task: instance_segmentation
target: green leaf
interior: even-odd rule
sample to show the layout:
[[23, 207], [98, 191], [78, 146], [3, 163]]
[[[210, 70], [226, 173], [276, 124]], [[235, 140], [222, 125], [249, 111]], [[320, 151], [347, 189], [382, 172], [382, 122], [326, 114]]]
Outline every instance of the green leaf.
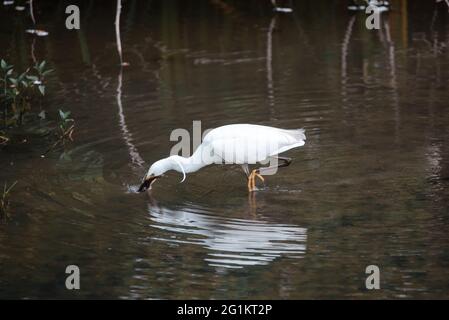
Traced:
[[9, 78], [10, 82], [15, 85], [17, 85], [18, 81], [17, 79], [13, 78]]
[[38, 67], [39, 71], [42, 72], [46, 64], [46, 63], [45, 59], [44, 61], [42, 61], [40, 65]]
[[74, 121], [74, 120], [67, 118], [70, 116], [71, 112], [72, 111], [63, 112], [65, 111], [59, 110], [59, 114], [61, 119], [63, 123], [63, 124], [60, 125], [62, 129], [64, 127], [67, 122]]
[[26, 72], [25, 72], [21, 74], [20, 74], [17, 79], [19, 80], [17, 81], [22, 81], [23, 77], [24, 79], [26, 75]]
[[31, 75], [27, 75], [26, 78], [33, 81], [37, 81], [38, 79], [38, 77], [36, 76]]
[[44, 95], [45, 95], [45, 86], [43, 85], [39, 85], [38, 88], [41, 94]]
[[45, 76], [49, 74], [55, 70], [52, 69], [50, 69], [45, 71], [41, 74], [44, 76]]
[[0, 64], [1, 68], [4, 70], [6, 70], [8, 66], [5, 60], [1, 59]]
[[12, 74], [13, 70], [14, 69], [9, 69], [6, 74], [7, 76], [8, 74], [8, 76]]

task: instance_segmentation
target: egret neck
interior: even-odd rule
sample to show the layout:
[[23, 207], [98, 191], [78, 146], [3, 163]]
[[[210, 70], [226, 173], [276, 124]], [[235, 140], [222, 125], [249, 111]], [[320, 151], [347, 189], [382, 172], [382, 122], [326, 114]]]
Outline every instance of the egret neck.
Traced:
[[[212, 159], [209, 161], [203, 157], [204, 150], [204, 146], [200, 145], [195, 151], [192, 156], [188, 157], [184, 157], [176, 155], [171, 156], [165, 159], [167, 159], [172, 162], [172, 170], [180, 172], [184, 174], [195, 172], [204, 167], [212, 163]], [[186, 179], [184, 175], [183, 181]]]
[[139, 189], [139, 192], [143, 191], [147, 189], [151, 188], [151, 185], [156, 179], [161, 177], [166, 171], [173, 170], [179, 172], [183, 174], [183, 178], [181, 182], [185, 181], [187, 173], [195, 172], [204, 167], [212, 163], [213, 163], [212, 159], [203, 159], [203, 152], [205, 151], [205, 147], [202, 145], [200, 145], [191, 157], [184, 157], [176, 155], [173, 155], [155, 162], [150, 168], [145, 176]]

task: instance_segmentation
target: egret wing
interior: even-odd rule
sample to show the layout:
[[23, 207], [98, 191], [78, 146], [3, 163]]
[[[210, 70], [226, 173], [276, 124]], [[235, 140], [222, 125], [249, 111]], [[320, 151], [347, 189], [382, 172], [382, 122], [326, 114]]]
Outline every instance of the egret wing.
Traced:
[[229, 125], [231, 126], [221, 127], [211, 131], [205, 138], [205, 142], [211, 145], [214, 155], [227, 163], [243, 164], [246, 163], [253, 164], [264, 160], [271, 156], [273, 156], [290, 149], [304, 145], [304, 141], [305, 137], [303, 129], [291, 130], [287, 130], [269, 127], [253, 125]]

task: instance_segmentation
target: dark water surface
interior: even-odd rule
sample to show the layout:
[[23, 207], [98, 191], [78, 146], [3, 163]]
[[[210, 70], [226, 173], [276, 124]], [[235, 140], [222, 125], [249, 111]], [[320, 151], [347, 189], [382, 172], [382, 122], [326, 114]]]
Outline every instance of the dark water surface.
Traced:
[[[39, 122], [26, 127], [27, 142], [7, 146], [0, 150], [0, 183], [19, 181], [11, 196], [11, 219], [0, 225], [0, 298], [285, 298], [449, 298], [449, 15], [442, 2], [438, 7], [431, 1], [393, 1], [393, 10], [383, 18], [380, 30], [366, 30], [363, 14], [352, 15], [346, 11], [346, 1], [293, 1], [294, 14], [274, 15], [269, 1], [127, 1], [123, 2], [120, 25], [124, 60], [131, 65], [120, 69], [114, 30], [115, 1], [86, 1], [81, 4], [81, 31], [64, 29], [66, 1], [35, 1], [37, 26], [49, 32], [49, 36], [35, 38], [24, 31], [32, 26], [28, 13], [0, 5], [0, 56], [22, 68], [44, 58], [55, 71], [49, 78], [48, 95], [43, 105], [54, 121], [57, 109], [71, 110], [76, 122], [75, 143], [40, 158], [47, 145], [39, 137]], [[288, 152], [294, 164], [266, 180], [266, 187], [250, 197], [240, 168], [209, 167], [189, 176], [182, 185], [178, 173], [156, 183], [151, 196], [133, 192], [149, 164], [167, 155], [175, 142], [169, 140], [172, 129], [183, 128], [192, 131], [192, 120], [201, 120], [203, 130], [231, 123], [256, 123], [288, 128], [305, 127], [307, 136], [306, 146]], [[381, 270], [381, 291], [365, 290], [365, 266], [376, 264]], [[81, 291], [65, 290], [65, 268], [72, 263], [81, 269]]]

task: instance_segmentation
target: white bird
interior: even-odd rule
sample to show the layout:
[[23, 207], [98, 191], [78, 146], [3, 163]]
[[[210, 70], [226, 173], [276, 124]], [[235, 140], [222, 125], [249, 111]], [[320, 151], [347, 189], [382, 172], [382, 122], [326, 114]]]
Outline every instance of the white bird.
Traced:
[[[172, 170], [182, 173], [184, 182], [187, 173], [191, 173], [211, 164], [237, 164], [241, 165], [248, 179], [248, 192], [256, 191], [255, 178], [257, 177], [264, 181], [263, 175], [274, 174], [278, 168], [288, 166], [292, 159], [278, 156], [282, 152], [304, 145], [306, 138], [304, 129], [283, 129], [267, 126], [247, 124], [232, 124], [216, 128], [207, 133], [202, 143], [189, 158], [175, 155], [159, 160], [152, 164], [142, 181], [139, 192], [151, 189], [151, 185], [167, 171]], [[271, 165], [249, 171], [248, 165], [268, 161]]]

